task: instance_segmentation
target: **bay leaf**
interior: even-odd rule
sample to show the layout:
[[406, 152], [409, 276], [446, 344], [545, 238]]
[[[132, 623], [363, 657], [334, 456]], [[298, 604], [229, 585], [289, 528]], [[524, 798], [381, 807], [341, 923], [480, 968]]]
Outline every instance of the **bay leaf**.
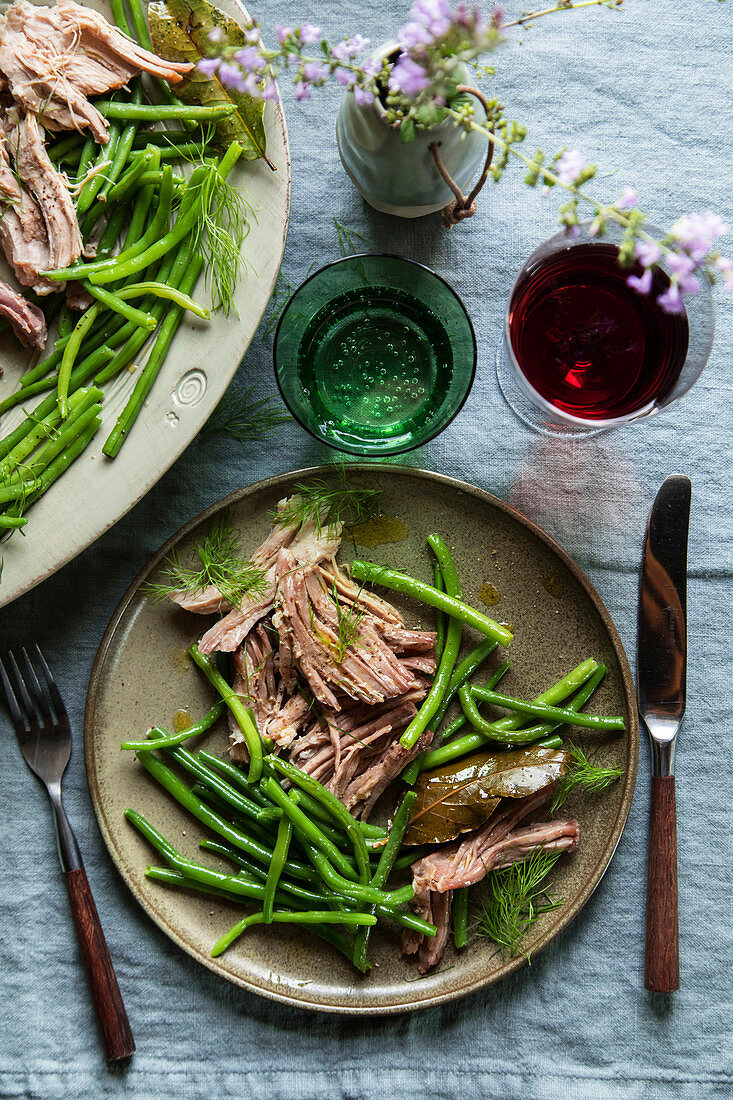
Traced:
[[568, 769], [569, 755], [563, 751], [529, 746], [524, 749], [496, 752], [480, 752], [445, 768], [423, 773], [415, 785], [417, 796], [410, 823], [403, 842], [408, 845], [445, 843], [479, 827], [486, 822], [502, 798], [522, 798], [534, 793], [558, 779]]
[[[153, 0], [148, 7], [149, 28], [154, 52], [168, 60], [196, 64], [209, 54], [211, 47], [210, 34], [214, 29], [222, 32], [220, 43], [237, 47], [245, 44], [244, 32], [237, 22], [220, 9], [204, 0]], [[274, 168], [266, 156], [266, 138], [264, 126], [264, 104], [262, 100], [225, 87], [215, 74], [209, 78], [194, 67], [175, 87], [175, 94], [185, 103], [206, 106], [236, 105], [236, 112], [215, 122], [215, 144], [224, 152], [235, 139], [243, 147], [243, 159], [263, 158]]]

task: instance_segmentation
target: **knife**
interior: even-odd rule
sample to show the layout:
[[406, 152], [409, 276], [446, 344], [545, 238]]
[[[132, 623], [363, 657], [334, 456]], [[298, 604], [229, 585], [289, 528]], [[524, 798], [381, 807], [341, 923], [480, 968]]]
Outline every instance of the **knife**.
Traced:
[[670, 992], [679, 989], [679, 961], [676, 811], [674, 761], [676, 738], [685, 711], [687, 642], [686, 619], [686, 584], [688, 535], [692, 484], [686, 476], [674, 475], [667, 478], [656, 496], [647, 525], [640, 577], [637, 642], [637, 694], [639, 715], [650, 736], [652, 769], [648, 861], [646, 924], [645, 987], [655, 992]]

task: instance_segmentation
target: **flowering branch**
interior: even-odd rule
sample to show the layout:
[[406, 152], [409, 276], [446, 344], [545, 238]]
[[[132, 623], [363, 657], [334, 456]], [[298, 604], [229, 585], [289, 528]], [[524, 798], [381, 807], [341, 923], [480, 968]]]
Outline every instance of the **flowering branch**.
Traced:
[[[278, 47], [270, 50], [263, 45], [256, 22], [246, 30], [244, 47], [222, 49], [218, 55], [198, 62], [200, 71], [245, 94], [271, 100], [277, 96], [275, 78], [285, 72], [292, 73], [297, 100], [311, 99], [313, 88], [323, 86], [330, 77], [352, 92], [358, 105], [366, 108], [379, 99], [386, 123], [399, 131], [403, 143], [449, 119], [464, 129], [482, 133], [497, 152], [490, 172], [497, 183], [512, 157], [528, 168], [525, 181], [530, 187], [541, 183], [546, 191], [559, 186], [571, 196], [560, 210], [560, 221], [571, 232], [578, 232], [580, 202], [592, 210], [591, 232], [602, 237], [611, 221], [623, 229], [618, 259], [625, 266], [639, 265], [641, 272], [628, 274], [628, 284], [641, 294], [651, 292], [653, 267], [663, 256], [671, 281], [657, 301], [667, 312], [681, 312], [683, 295], [698, 292], [701, 274], [712, 282], [722, 274], [726, 289], [733, 291], [733, 262], [719, 253], [714, 242], [730, 229], [712, 212], [682, 216], [660, 242], [643, 229], [645, 215], [638, 209], [636, 192], [627, 187], [611, 205], [602, 203], [582, 188], [597, 172], [576, 149], [563, 149], [548, 160], [539, 148], [532, 158], [517, 148], [526, 138], [526, 127], [504, 117], [502, 105], [495, 99], [486, 103], [486, 122], [475, 121], [473, 99], [459, 89], [460, 67], [495, 49], [505, 40], [501, 32], [512, 26], [525, 26], [546, 15], [589, 7], [619, 8], [624, 0], [558, 0], [556, 6], [525, 14], [512, 23], [504, 23], [503, 9], [496, 7], [487, 23], [477, 8], [470, 11], [461, 0], [453, 11], [448, 0], [414, 0], [407, 23], [398, 31], [395, 50], [381, 61], [371, 57], [358, 59], [371, 44], [358, 33], [332, 46], [321, 38], [321, 29], [309, 23], [277, 27]], [[309, 47], [320, 46], [320, 57], [312, 56]]]

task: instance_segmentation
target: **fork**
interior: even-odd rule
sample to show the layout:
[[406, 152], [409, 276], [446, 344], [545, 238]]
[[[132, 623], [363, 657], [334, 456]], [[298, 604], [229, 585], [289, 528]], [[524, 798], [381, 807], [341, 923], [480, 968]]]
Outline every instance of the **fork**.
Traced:
[[136, 1049], [109, 952], [76, 839], [62, 804], [61, 781], [71, 754], [71, 731], [67, 712], [60, 693], [40, 648], [35, 645], [37, 663], [41, 671], [40, 681], [24, 646], [22, 650], [25, 678], [21, 673], [16, 657], [11, 651], [5, 659], [10, 673], [0, 659], [0, 679], [23, 757], [30, 768], [45, 787], [52, 804], [59, 856], [64, 876], [83, 962], [107, 1060], [118, 1062], [132, 1055]]

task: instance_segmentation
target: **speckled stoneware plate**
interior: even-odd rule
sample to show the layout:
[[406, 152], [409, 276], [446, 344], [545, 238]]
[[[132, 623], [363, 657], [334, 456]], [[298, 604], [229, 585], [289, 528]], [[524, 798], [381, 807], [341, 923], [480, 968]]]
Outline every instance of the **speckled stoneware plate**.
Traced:
[[[223, 902], [167, 888], [144, 878], [145, 866], [160, 860], [122, 816], [126, 806], [139, 810], [185, 853], [194, 856], [204, 829], [153, 782], [131, 753], [118, 750], [123, 738], [141, 739], [152, 724], [171, 728], [177, 710], [199, 716], [211, 705], [212, 693], [184, 652], [208, 623], [171, 605], [154, 606], [138, 591], [174, 546], [185, 552], [220, 509], [227, 508], [244, 533], [245, 550], [253, 551], [269, 529], [269, 512], [299, 481], [333, 472], [323, 468], [286, 474], [246, 487], [197, 516], [164, 545], [130, 587], [115, 612], [100, 645], [90, 683], [85, 719], [85, 760], [91, 796], [104, 839], [126, 883], [148, 914], [174, 941], [217, 974], [256, 993], [307, 1008], [356, 1013], [385, 1013], [416, 1009], [457, 998], [503, 978], [523, 964], [522, 957], [503, 962], [490, 940], [476, 939], [458, 955], [450, 945], [439, 971], [419, 980], [414, 962], [401, 958], [398, 929], [381, 925], [372, 938], [374, 969], [362, 977], [332, 948], [304, 932], [281, 926], [251, 930], [216, 961], [208, 955], [215, 940], [237, 920], [242, 911]], [[590, 897], [614, 853], [630, 808], [637, 770], [638, 732], [632, 676], [618, 636], [606, 608], [586, 577], [547, 535], [500, 500], [457, 480], [406, 467], [364, 465], [349, 467], [352, 479], [377, 477], [384, 490], [383, 511], [391, 522], [379, 524], [376, 534], [396, 540], [375, 545], [373, 537], [356, 534], [359, 554], [430, 580], [433, 570], [425, 536], [433, 530], [443, 534], [452, 548], [468, 601], [481, 607], [481, 595], [498, 600], [491, 613], [515, 627], [506, 690], [531, 697], [590, 655], [606, 663], [609, 671], [590, 709], [625, 715], [628, 732], [624, 735], [592, 734], [602, 763], [622, 766], [623, 778], [595, 802], [569, 801], [565, 812], [581, 821], [581, 843], [576, 853], [562, 858], [553, 873], [553, 887], [565, 904], [539, 921], [526, 947], [535, 951], [565, 928]], [[205, 737], [208, 751], [224, 752], [226, 735], [223, 721]], [[411, 600], [398, 600], [409, 623], [432, 623]], [[345, 539], [342, 557], [349, 561], [354, 551]], [[222, 868], [217, 857], [198, 853]]]
[[[208, 323], [187, 314], [125, 446], [113, 462], [105, 458], [100, 450], [129, 396], [138, 374], [126, 371], [111, 383], [103, 407], [101, 428], [82, 456], [31, 510], [24, 538], [13, 537], [2, 546], [3, 567], [0, 608], [30, 589], [78, 555], [139, 501], [193, 440], [214, 409], [242, 360], [272, 293], [285, 246], [290, 204], [290, 158], [282, 106], [268, 101], [265, 112], [268, 165], [264, 160], [240, 162], [229, 179], [243, 190], [252, 209], [249, 233], [243, 246], [246, 263], [234, 295], [235, 312], [214, 314]], [[0, 357], [4, 371], [0, 380], [0, 400], [16, 390], [18, 378], [31, 362], [31, 353], [6, 336], [0, 338]], [[216, 0], [218, 6], [241, 24], [249, 17], [239, 0]], [[4, 435], [22, 421], [24, 411], [18, 407], [1, 418], [0, 435]], [[202, 275], [193, 297], [209, 306], [209, 291]], [[87, 4], [111, 19], [109, 3], [93, 0]], [[9, 277], [4, 261], [0, 261], [0, 278]]]

